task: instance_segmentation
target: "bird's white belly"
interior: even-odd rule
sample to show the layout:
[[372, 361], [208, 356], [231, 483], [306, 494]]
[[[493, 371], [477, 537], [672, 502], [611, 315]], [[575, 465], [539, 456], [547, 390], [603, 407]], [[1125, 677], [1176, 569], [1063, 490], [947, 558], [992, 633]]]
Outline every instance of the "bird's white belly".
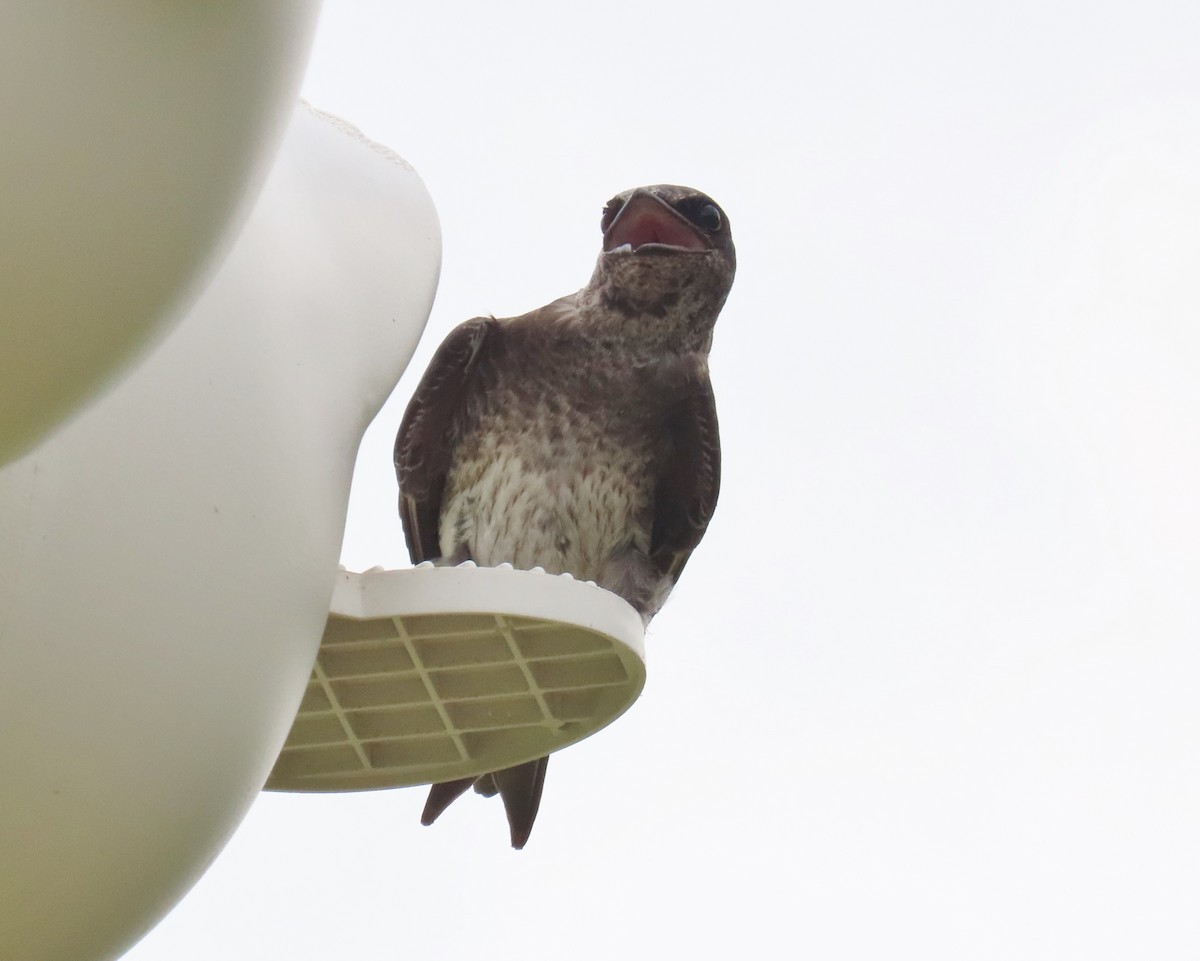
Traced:
[[649, 550], [649, 532], [644, 521], [649, 492], [645, 457], [637, 452], [612, 449], [583, 451], [573, 443], [566, 449], [522, 455], [510, 445], [498, 445], [487, 457], [468, 465], [458, 465], [449, 478], [440, 526], [440, 546], [444, 557], [452, 556], [465, 546], [474, 560], [485, 567], [507, 562], [524, 569], [540, 566], [552, 573], [569, 572], [582, 579], [600, 580], [605, 563], [616, 550], [631, 547], [644, 552]]

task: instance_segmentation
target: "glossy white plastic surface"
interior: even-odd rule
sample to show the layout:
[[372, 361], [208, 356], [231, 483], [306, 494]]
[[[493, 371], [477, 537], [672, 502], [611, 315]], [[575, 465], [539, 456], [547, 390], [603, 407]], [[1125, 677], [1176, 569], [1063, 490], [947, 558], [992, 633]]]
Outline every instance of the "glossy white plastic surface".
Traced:
[[314, 673], [284, 749], [267, 784], [268, 789], [296, 791], [348, 791], [412, 785], [472, 776], [518, 764], [569, 746], [607, 725], [630, 707], [645, 686], [644, 629], [640, 616], [623, 599], [588, 582], [510, 567], [480, 568], [471, 563], [453, 568], [422, 565], [415, 569], [339, 574]]
[[95, 393], [146, 344], [180, 318], [228, 250], [270, 167], [295, 101], [319, 9], [319, 0], [243, 0], [237, 3], [197, 3], [190, 0], [125, 0], [119, 3], [82, 3], [77, 0], [8, 0], [0, 5], [0, 197], [0, 466], [24, 452]]
[[215, 857], [262, 786], [295, 717], [325, 625], [339, 554], [353, 463], [361, 435], [407, 365], [432, 303], [440, 257], [437, 217], [421, 181], [400, 158], [302, 107], [294, 115], [276, 164], [235, 246], [188, 316], [116, 386], [30, 454], [0, 470], [0, 960], [81, 961], [115, 957], [167, 912]]

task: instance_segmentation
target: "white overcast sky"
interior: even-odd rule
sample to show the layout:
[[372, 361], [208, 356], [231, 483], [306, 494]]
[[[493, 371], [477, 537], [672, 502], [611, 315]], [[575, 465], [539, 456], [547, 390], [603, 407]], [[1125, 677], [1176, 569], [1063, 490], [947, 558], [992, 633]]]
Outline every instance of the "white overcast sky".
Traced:
[[500, 803], [467, 796], [430, 829], [418, 825], [424, 789], [323, 797], [262, 795], [220, 858], [182, 904], [128, 956], [132, 961], [618, 958], [1015, 959], [1197, 958], [1200, 949], [1200, 317], [1200, 4], [1172, 2], [839, 2], [394, 3], [328, 0], [302, 93], [407, 157], [424, 178], [442, 218], [444, 262], [439, 296], [416, 360], [363, 443], [343, 559], [349, 567], [406, 566], [390, 459], [391, 440], [416, 378], [444, 333], [471, 315], [521, 313], [583, 285], [599, 248], [598, 212], [610, 194], [641, 183], [680, 182], [707, 190], [730, 214], [740, 273], [718, 326], [712, 360], [726, 462], [720, 503], [710, 531], [648, 637], [649, 681], [640, 703], [608, 730], [552, 759], [541, 814], [526, 851], [511, 851]]

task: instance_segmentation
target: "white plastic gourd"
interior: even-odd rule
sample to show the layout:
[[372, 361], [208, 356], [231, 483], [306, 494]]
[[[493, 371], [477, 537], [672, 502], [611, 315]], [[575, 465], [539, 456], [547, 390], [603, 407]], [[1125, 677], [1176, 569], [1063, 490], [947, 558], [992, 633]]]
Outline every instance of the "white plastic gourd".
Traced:
[[214, 4], [161, 0], [92, 4], [63, 0], [10, 0], [0, 5], [0, 113], [5, 139], [0, 164], [0, 466], [19, 456], [96, 394], [148, 344], [181, 318], [229, 249], [268, 172], [295, 102], [319, 10], [319, 0]]
[[[420, 180], [402, 160], [338, 123], [300, 107], [253, 210], [227, 256], [183, 320], [108, 391], [32, 451], [0, 470], [0, 957], [34, 961], [114, 958], [167, 912], [216, 856], [267, 778], [297, 712], [323, 631], [336, 576], [352, 467], [362, 433], [404, 370], [429, 312], [439, 271], [440, 237], [434, 208]], [[139, 312], [161, 319], [202, 272], [193, 265], [167, 277]], [[237, 13], [221, 4], [230, 31], [254, 27], [266, 5], [251, 3]], [[25, 357], [0, 350], [1, 382], [24, 373]], [[207, 82], [225, 88], [227, 64], [212, 62]], [[166, 226], [141, 237], [146, 246], [170, 242]], [[56, 417], [84, 396], [68, 390]], [[228, 228], [209, 225], [199, 232], [210, 242]], [[231, 190], [222, 205], [226, 216], [238, 205]], [[128, 332], [116, 338], [128, 345], [145, 335]], [[172, 222], [191, 222], [182, 208]]]

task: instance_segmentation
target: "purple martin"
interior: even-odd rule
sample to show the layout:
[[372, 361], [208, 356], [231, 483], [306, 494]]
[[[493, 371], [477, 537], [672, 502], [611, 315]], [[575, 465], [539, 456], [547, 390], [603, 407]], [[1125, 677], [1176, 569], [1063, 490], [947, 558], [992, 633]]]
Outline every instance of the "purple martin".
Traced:
[[[720, 465], [718, 426], [707, 361], [715, 323], [735, 277], [735, 252], [727, 216], [712, 199], [695, 189], [659, 184], [622, 192], [607, 203], [602, 216], [603, 246], [590, 281], [583, 289], [518, 317], [469, 319], [449, 334], [430, 363], [402, 420], [395, 447], [401, 520], [412, 561], [534, 568], [592, 581], [624, 598], [648, 622], [661, 607], [709, 524], [717, 500]], [[525, 846], [537, 813], [548, 760], [543, 758], [500, 771], [433, 785], [421, 821], [428, 825], [473, 783], [478, 793], [503, 797], [513, 848]]]

